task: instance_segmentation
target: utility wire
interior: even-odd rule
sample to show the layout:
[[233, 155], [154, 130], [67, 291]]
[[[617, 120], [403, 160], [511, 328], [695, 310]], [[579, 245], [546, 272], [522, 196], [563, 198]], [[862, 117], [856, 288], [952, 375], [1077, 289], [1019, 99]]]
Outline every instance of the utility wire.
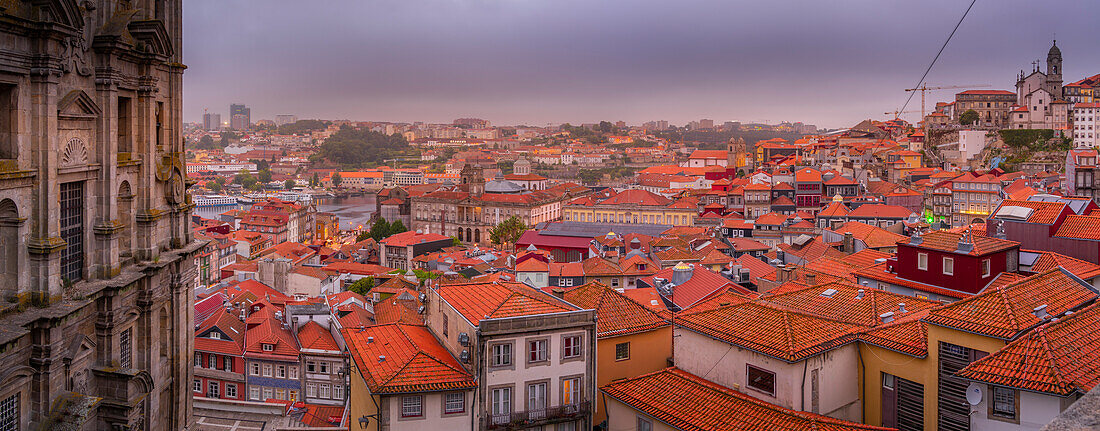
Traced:
[[[926, 69], [918, 82], [912, 88], [919, 88], [938, 59], [958, 29], [965, 18], [976, 2], [976, 0], [973, 0], [959, 20], [956, 25], [943, 44], [932, 61]], [[901, 108], [895, 114], [895, 119], [897, 119], [901, 112], [904, 111], [908, 104], [915, 95], [916, 91], [912, 91]]]

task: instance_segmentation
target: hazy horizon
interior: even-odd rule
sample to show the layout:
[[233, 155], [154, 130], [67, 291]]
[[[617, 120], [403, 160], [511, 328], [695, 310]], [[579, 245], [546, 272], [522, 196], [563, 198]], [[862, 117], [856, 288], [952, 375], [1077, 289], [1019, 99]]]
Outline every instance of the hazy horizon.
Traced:
[[[232, 2], [188, 2], [184, 4], [185, 121], [200, 121], [204, 107], [228, 120], [228, 104], [241, 102], [251, 107], [253, 121], [287, 113], [306, 118], [445, 123], [461, 117], [480, 117], [499, 125], [538, 125], [623, 120], [630, 124], [663, 119], [679, 125], [694, 120], [761, 122], [799, 121], [823, 127], [847, 127], [865, 118], [886, 119], [884, 112], [897, 110], [950, 31], [969, 3], [943, 0], [916, 3], [876, 2], [763, 2], [741, 3], [695, 0], [672, 3], [649, 0], [587, 2], [575, 0], [540, 2], [516, 0], [332, 1], [303, 4], [286, 0]], [[1047, 2], [1039, 9], [1033, 1], [978, 1], [926, 81], [931, 85], [989, 84], [991, 89], [1013, 90], [1017, 71], [1030, 72], [1032, 61], [1043, 60], [1055, 34], [1063, 54], [1065, 83], [1100, 73], [1095, 41], [1100, 39], [1100, 30], [1091, 20], [1100, 14], [1100, 3]], [[929, 110], [938, 100], [953, 100], [954, 89], [928, 92]], [[920, 94], [905, 109], [920, 111]], [[918, 112], [901, 116], [915, 122]]]

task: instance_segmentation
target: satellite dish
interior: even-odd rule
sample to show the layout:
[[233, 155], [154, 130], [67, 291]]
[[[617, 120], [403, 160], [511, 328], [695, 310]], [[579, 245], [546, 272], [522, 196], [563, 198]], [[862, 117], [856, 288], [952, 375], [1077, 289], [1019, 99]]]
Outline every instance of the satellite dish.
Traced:
[[981, 388], [979, 384], [975, 383], [971, 383], [966, 391], [966, 399], [968, 403], [972, 406], [976, 406], [981, 402], [983, 397], [983, 393]]

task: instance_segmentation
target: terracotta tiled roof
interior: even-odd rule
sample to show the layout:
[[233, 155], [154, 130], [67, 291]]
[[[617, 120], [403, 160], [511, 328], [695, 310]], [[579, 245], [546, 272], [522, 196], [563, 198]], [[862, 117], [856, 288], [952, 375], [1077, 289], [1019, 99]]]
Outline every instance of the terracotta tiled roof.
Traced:
[[852, 341], [855, 333], [865, 327], [859, 325], [820, 317], [760, 302], [750, 302], [707, 311], [684, 313], [676, 319], [677, 324], [688, 329], [747, 349], [792, 363], [844, 345]]
[[604, 393], [636, 410], [670, 425], [674, 428], [687, 431], [722, 431], [745, 430], [795, 431], [811, 430], [830, 431], [887, 430], [810, 413], [791, 410], [771, 404], [734, 390], [722, 386], [677, 368], [669, 368], [660, 371], [625, 380], [617, 381], [601, 388]]
[[842, 235], [848, 232], [852, 233], [854, 238], [862, 241], [866, 244], [868, 248], [877, 248], [892, 247], [896, 246], [898, 242], [906, 239], [906, 237], [886, 230], [879, 227], [870, 225], [856, 221], [852, 221], [830, 230]]
[[[246, 356], [252, 357], [285, 360], [296, 360], [299, 353], [299, 349], [296, 339], [289, 329], [284, 329], [281, 322], [272, 318], [266, 318], [254, 326], [250, 323], [246, 333]], [[273, 345], [273, 350], [267, 352], [261, 347], [265, 344]]]
[[866, 268], [854, 271], [853, 274], [859, 277], [863, 277], [924, 292], [932, 293], [954, 299], [961, 299], [971, 297], [972, 293], [951, 289], [947, 289], [937, 286], [925, 283], [918, 282], [899, 277], [894, 273], [886, 271], [887, 263], [881, 263]]
[[876, 204], [864, 204], [853, 210], [848, 213], [848, 217], [859, 218], [887, 218], [904, 219], [910, 216], [913, 212], [906, 208], [894, 205]]
[[460, 283], [439, 285], [438, 290], [441, 297], [475, 326], [483, 319], [515, 317], [575, 311], [577, 308], [542, 293], [536, 291], [521, 283], [502, 281], [483, 283]]
[[927, 315], [928, 310], [915, 313], [905, 318], [873, 328], [861, 333], [857, 337], [860, 341], [909, 355], [922, 358], [927, 357], [927, 324], [921, 319]]
[[382, 240], [381, 245], [390, 246], [403, 247], [428, 242], [444, 240], [449, 240], [449, 237], [435, 233], [424, 233], [413, 231], [408, 231], [392, 235]]
[[302, 349], [323, 350], [340, 352], [341, 350], [330, 332], [315, 321], [310, 320], [299, 328], [298, 333], [298, 339]]
[[787, 216], [771, 212], [759, 216], [755, 221], [755, 225], [780, 225], [787, 221]]
[[1100, 241], [1100, 217], [1091, 215], [1069, 215], [1059, 227], [1055, 235], [1057, 237], [1097, 241]]
[[1065, 396], [1075, 393], [1085, 393], [1100, 384], [1100, 304], [1095, 303], [1069, 316], [1064, 316], [1044, 324], [989, 356], [976, 361], [957, 373], [960, 377], [998, 385]]
[[[763, 297], [760, 301], [767, 302], [806, 313], [844, 322], [866, 326], [874, 326], [880, 324], [880, 315], [891, 311], [896, 318], [931, 309], [941, 304], [936, 301], [925, 300], [906, 295], [892, 293], [884, 290], [859, 286], [842, 282], [834, 282], [809, 287], [780, 294]], [[904, 304], [905, 313], [900, 312], [901, 304]]]
[[[964, 234], [941, 230], [930, 232], [922, 236], [921, 243], [915, 246], [922, 248], [955, 253], [958, 249], [959, 240]], [[986, 236], [972, 235], [973, 248], [967, 254], [974, 256], [980, 256], [1014, 248], [1019, 246], [1018, 242], [1000, 239]], [[898, 242], [900, 244], [908, 244], [909, 238]]]
[[847, 207], [843, 203], [837, 202], [832, 202], [821, 211], [817, 215], [817, 217], [841, 217], [847, 215], [849, 211]]
[[[665, 298], [684, 309], [688, 308], [715, 292], [731, 288], [737, 289], [741, 293], [745, 295], [754, 295], [754, 293], [734, 283], [722, 276], [702, 266], [698, 265], [691, 268], [691, 278], [673, 288], [673, 294]], [[654, 278], [660, 278], [671, 281], [674, 268], [665, 268], [653, 275], [642, 279], [647, 285], [655, 287]]]
[[1067, 204], [1060, 202], [1049, 202], [1007, 199], [1000, 204], [991, 217], [997, 217], [1006, 212], [1006, 207], [1018, 207], [1027, 208], [1032, 210], [1027, 219], [1026, 222], [1030, 223], [1045, 224], [1049, 225], [1054, 223], [1065, 208]]
[[419, 301], [415, 298], [410, 300], [391, 297], [374, 304], [375, 320], [375, 324], [388, 324], [392, 323], [415, 324], [425, 324], [418, 312], [420, 305]]
[[612, 337], [637, 333], [668, 326], [668, 322], [651, 309], [639, 303], [614, 289], [597, 282], [593, 282], [566, 290], [563, 297], [566, 301], [583, 309], [592, 309], [596, 311], [597, 319], [597, 337]]
[[475, 380], [423, 325], [388, 324], [358, 329], [346, 329], [342, 331], [351, 355], [365, 382], [372, 393], [399, 393], [441, 391], [473, 388], [478, 385]]
[[1093, 287], [1061, 269], [1053, 269], [1003, 287], [990, 289], [978, 295], [934, 309], [925, 320], [932, 324], [1001, 339], [1012, 339], [1022, 332], [1042, 321], [1032, 310], [1045, 304], [1047, 314], [1058, 315], [1096, 299], [1097, 293]]
[[[1030, 267], [1030, 271], [1036, 273], [1044, 272], [1057, 267], [1062, 267], [1069, 271], [1078, 277], [1087, 280], [1095, 277], [1100, 276], [1100, 265], [1049, 251], [1031, 251], [1040, 255], [1034, 264]], [[1029, 251], [1031, 250], [1020, 250], [1023, 251]]]
[[[199, 351], [238, 356], [242, 355], [244, 350], [245, 325], [238, 316], [239, 311], [228, 311], [224, 308], [220, 308], [198, 326], [195, 332], [194, 349]], [[208, 334], [212, 331], [218, 331], [220, 335], [218, 339], [211, 338]]]

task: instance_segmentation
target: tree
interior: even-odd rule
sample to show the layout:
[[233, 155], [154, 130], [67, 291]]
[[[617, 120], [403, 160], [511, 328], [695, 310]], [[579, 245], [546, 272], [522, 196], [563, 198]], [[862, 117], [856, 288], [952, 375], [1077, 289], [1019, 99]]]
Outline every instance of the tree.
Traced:
[[507, 175], [514, 173], [514, 161], [498, 161], [496, 165], [501, 170], [502, 174]]
[[257, 177], [259, 182], [267, 183], [272, 180], [272, 172], [268, 169], [261, 169], [258, 173]]
[[220, 193], [222, 189], [222, 184], [218, 183], [217, 181], [213, 181], [208, 183], [208, 188], [212, 191], [216, 193]]
[[490, 231], [490, 239], [493, 244], [514, 244], [529, 227], [517, 216], [512, 216], [500, 223]]
[[356, 238], [356, 242], [360, 242], [365, 240], [371, 238], [371, 233], [368, 231], [363, 231], [358, 234]]
[[296, 181], [292, 179], [289, 179], [285, 181], [284, 185], [284, 189], [289, 190], [293, 188], [296, 184]]
[[395, 220], [389, 227], [389, 235], [392, 235], [405, 232], [409, 229], [406, 228], [401, 220]]
[[451, 237], [453, 246], [459, 246], [463, 243], [462, 242], [457, 236], [453, 236]]
[[970, 125], [976, 123], [979, 119], [979, 114], [975, 110], [971, 109], [966, 111], [960, 115], [960, 123], [963, 125]]
[[390, 236], [390, 225], [383, 217], [379, 217], [370, 228], [370, 236], [376, 241], [380, 241], [386, 237]]
[[347, 290], [361, 295], [367, 295], [372, 288], [373, 288], [375, 284], [374, 277], [368, 276], [355, 281], [348, 286]]
[[204, 135], [194, 146], [194, 148], [199, 149], [216, 149], [221, 147], [214, 140], [212, 136], [208, 135]]
[[316, 187], [320, 186], [320, 180], [318, 174], [319, 173], [314, 172], [310, 180], [310, 186], [312, 187]]
[[332, 175], [331, 180], [334, 188], [335, 187], [339, 187], [342, 182], [342, 178], [339, 172], [334, 172]]
[[319, 149], [319, 154], [324, 158], [330, 161], [346, 165], [361, 166], [368, 164], [384, 162], [384, 160], [403, 155], [408, 148], [408, 143], [402, 134], [387, 135], [369, 130], [360, 130], [345, 126], [326, 139]]

